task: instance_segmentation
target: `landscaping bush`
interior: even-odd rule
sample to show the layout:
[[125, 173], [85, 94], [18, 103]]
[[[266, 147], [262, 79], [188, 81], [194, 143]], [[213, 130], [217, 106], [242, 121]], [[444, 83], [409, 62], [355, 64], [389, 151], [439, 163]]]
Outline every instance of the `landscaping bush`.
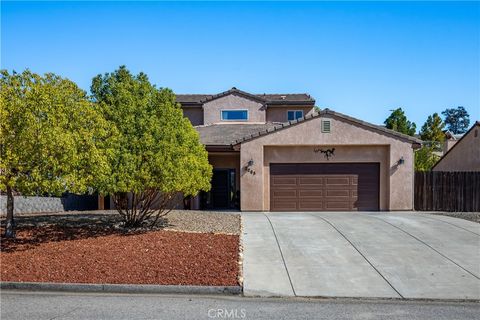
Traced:
[[114, 72], [96, 76], [93, 80], [91, 90], [95, 102], [104, 115], [106, 120], [118, 133], [115, 145], [108, 157], [112, 174], [101, 182], [100, 192], [111, 194], [116, 208], [123, 218], [126, 227], [141, 227], [147, 219], [152, 226], [175, 205], [176, 194], [181, 192], [184, 196], [195, 195], [201, 190], [209, 191], [212, 171], [205, 148], [199, 141], [199, 136], [188, 119], [184, 117], [180, 105], [176, 103], [174, 94], [171, 90], [162, 88], [158, 89], [150, 83], [147, 76], [142, 73], [134, 76], [123, 66]]

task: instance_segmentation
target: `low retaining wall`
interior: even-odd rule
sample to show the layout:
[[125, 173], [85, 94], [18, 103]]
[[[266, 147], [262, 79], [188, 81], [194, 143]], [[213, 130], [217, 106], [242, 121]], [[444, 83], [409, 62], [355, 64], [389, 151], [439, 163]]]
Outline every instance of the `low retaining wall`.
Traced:
[[[67, 194], [66, 196], [62, 197], [20, 196], [14, 196], [14, 214], [40, 213], [50, 213], [74, 210], [98, 210], [98, 201], [96, 195], [81, 195]], [[0, 215], [6, 215], [6, 209], [7, 195], [0, 195]]]
[[[57, 212], [64, 211], [64, 207], [63, 202], [61, 197], [46, 197], [30, 196], [26, 197], [22, 196], [14, 196], [14, 213], [25, 213], [48, 212]], [[0, 195], [0, 214], [6, 214], [7, 195]]]

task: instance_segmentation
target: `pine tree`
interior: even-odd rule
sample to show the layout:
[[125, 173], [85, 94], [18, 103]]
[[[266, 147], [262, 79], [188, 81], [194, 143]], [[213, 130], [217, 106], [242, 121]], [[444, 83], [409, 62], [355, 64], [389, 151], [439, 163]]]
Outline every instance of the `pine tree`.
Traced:
[[445, 124], [436, 112], [428, 117], [426, 121], [422, 127], [420, 131], [420, 136], [422, 140], [431, 144], [437, 150], [441, 149], [441, 145], [445, 139], [445, 135], [443, 131]]
[[409, 121], [408, 120], [402, 108], [398, 108], [393, 110], [391, 114], [384, 122], [387, 128], [407, 135], [414, 136], [416, 129], [416, 124]]

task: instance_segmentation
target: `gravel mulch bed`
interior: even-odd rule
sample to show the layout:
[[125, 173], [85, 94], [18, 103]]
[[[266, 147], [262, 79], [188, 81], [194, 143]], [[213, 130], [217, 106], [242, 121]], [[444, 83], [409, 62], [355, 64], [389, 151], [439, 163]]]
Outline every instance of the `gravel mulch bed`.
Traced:
[[240, 212], [224, 212], [202, 211], [176, 210], [171, 212], [165, 217], [168, 222], [167, 230], [189, 231], [204, 232], [222, 233], [240, 235]]
[[[160, 221], [159, 226], [166, 230], [170, 230], [190, 232], [217, 233], [231, 234], [240, 235], [240, 212], [203, 211], [183, 210], [172, 210]], [[71, 211], [55, 213], [39, 214], [24, 214], [16, 215], [16, 221], [19, 225], [28, 226], [51, 225], [78, 227], [94, 226], [110, 228], [111, 226], [120, 224], [120, 217], [115, 210], [95, 211]], [[4, 216], [1, 223], [2, 227], [4, 223]]]
[[238, 214], [205, 213], [201, 212], [176, 211], [170, 213], [162, 223], [162, 229], [151, 231], [143, 230], [128, 232], [115, 226], [119, 221], [118, 216], [109, 212], [62, 214], [43, 216], [23, 216], [17, 218], [17, 239], [3, 239], [3, 225], [0, 229], [2, 236], [0, 245], [1, 281], [56, 282], [85, 283], [138, 284], [190, 285], [210, 285], [227, 286], [238, 285], [239, 273], [239, 239], [240, 219]]
[[423, 214], [442, 215], [467, 220], [478, 223], [480, 223], [480, 212], [449, 212], [421, 211], [423, 212], [418, 212], [416, 213]]

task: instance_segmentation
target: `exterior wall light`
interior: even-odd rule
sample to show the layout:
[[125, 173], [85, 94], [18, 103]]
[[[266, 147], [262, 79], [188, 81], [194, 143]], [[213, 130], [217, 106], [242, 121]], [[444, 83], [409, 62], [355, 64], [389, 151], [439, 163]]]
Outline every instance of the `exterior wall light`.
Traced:
[[253, 167], [254, 161], [253, 159], [252, 159], [248, 161], [246, 167], [245, 165], [245, 170], [249, 173], [253, 175], [257, 174], [256, 173], [255, 170], [251, 169], [252, 165]]
[[405, 162], [404, 157], [403, 159], [403, 155], [398, 161], [397, 164], [399, 165], [403, 165]]

